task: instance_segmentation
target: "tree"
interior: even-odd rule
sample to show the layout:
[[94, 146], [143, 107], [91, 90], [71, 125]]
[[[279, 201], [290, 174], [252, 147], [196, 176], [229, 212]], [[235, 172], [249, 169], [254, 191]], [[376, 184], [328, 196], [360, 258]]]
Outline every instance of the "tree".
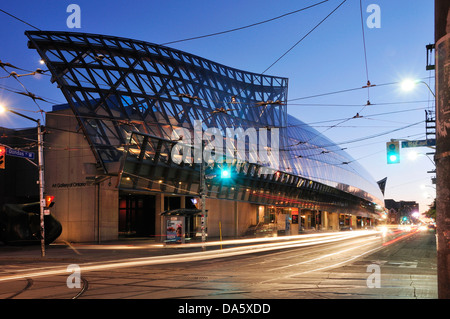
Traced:
[[434, 199], [433, 203], [429, 206], [430, 208], [424, 213], [426, 217], [430, 218], [434, 218], [432, 219], [436, 220], [436, 199]]

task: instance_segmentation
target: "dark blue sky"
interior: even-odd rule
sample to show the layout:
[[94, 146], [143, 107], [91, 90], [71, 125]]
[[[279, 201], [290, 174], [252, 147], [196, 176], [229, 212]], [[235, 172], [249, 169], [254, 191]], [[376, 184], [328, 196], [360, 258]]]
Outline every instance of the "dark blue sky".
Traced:
[[[424, 154], [412, 162], [405, 157], [408, 150], [402, 148], [402, 164], [386, 165], [385, 143], [391, 139], [425, 139], [425, 123], [420, 123], [411, 127], [357, 142], [345, 143], [353, 140], [395, 130], [425, 120], [425, 109], [434, 105], [426, 85], [419, 85], [413, 92], [403, 92], [397, 84], [381, 85], [398, 82], [406, 78], [427, 79], [434, 91], [434, 72], [426, 71], [426, 45], [434, 41], [434, 6], [432, 0], [362, 0], [365, 39], [369, 80], [379, 86], [366, 90], [359, 90], [310, 98], [303, 97], [362, 87], [367, 81], [359, 0], [347, 0], [341, 7], [265, 73], [289, 78], [288, 112], [314, 127], [341, 145], [370, 172], [376, 181], [388, 176], [386, 197], [398, 200], [417, 200], [423, 212], [432, 200], [424, 195], [425, 191], [435, 196], [430, 181], [431, 175], [426, 172], [435, 168]], [[44, 1], [27, 0], [2, 2], [0, 8], [43, 30], [77, 31], [127, 37], [159, 44], [240, 27], [272, 18], [322, 1], [319, 0], [297, 1], [242, 0], [212, 1], [201, 0], [95, 1]], [[259, 73], [265, 70], [340, 4], [343, 0], [330, 0], [313, 8], [264, 24], [243, 30], [198, 40], [169, 44], [169, 46], [236, 68]], [[0, 60], [32, 71], [40, 66], [38, 53], [28, 48], [24, 31], [32, 28], [0, 11]], [[37, 106], [28, 98], [9, 92], [5, 88], [21, 90], [20, 84], [12, 78], [0, 79], [0, 103], [18, 109], [30, 116], [39, 117]], [[56, 86], [51, 84], [48, 76], [21, 77], [28, 90], [55, 103], [65, 103], [64, 98]], [[81, 7], [81, 29], [69, 29], [66, 24], [67, 6], [73, 2]], [[370, 29], [364, 22], [371, 15], [365, 11], [370, 4], [377, 4], [381, 10], [381, 28]], [[0, 119], [0, 127], [28, 127], [34, 124], [9, 115]], [[38, 102], [40, 107], [47, 111], [51, 109], [51, 103]], [[429, 149], [420, 148], [415, 150], [425, 154]], [[0, 77], [8, 76], [6, 72], [0, 69]], [[358, 112], [363, 118], [351, 119]], [[368, 99], [373, 105], [364, 107]]]

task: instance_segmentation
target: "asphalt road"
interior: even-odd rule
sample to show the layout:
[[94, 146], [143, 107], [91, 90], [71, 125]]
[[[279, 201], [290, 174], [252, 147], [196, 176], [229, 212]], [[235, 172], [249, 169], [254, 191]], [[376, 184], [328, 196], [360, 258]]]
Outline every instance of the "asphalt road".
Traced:
[[[382, 237], [379, 233], [367, 232], [353, 236], [356, 232], [335, 233], [334, 237], [315, 237], [270, 243], [246, 244], [235, 244], [221, 248], [217, 246], [207, 247], [205, 252], [198, 246], [189, 245], [167, 248], [146, 243], [111, 245], [48, 246], [47, 257], [38, 258], [37, 249], [0, 247], [0, 298], [5, 299], [161, 299], [206, 300], [311, 299], [437, 299], [437, 283], [435, 233], [426, 231], [392, 233], [389, 237]], [[233, 310], [220, 308], [220, 311]]]

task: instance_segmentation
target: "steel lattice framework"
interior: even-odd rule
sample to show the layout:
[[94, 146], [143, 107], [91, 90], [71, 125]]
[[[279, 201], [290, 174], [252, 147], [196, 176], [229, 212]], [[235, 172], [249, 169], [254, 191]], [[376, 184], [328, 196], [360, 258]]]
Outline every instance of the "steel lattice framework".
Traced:
[[[121, 186], [127, 189], [142, 189], [164, 191], [163, 184], [155, 188], [160, 178], [171, 187], [169, 192], [197, 192], [192, 187], [179, 188], [182, 183], [195, 183], [198, 178], [198, 168], [195, 164], [189, 167], [176, 166], [166, 157], [173, 144], [173, 133], [178, 127], [194, 131], [194, 121], [200, 120], [205, 128], [216, 127], [224, 132], [225, 128], [276, 128], [280, 130], [280, 170], [283, 174], [270, 181], [267, 176], [261, 177], [260, 165], [246, 165], [234, 168], [243, 170], [244, 176], [235, 187], [220, 188], [214, 192], [217, 197], [268, 203], [290, 202], [301, 206], [304, 202], [345, 207], [350, 203], [355, 209], [365, 209], [375, 203], [382, 204], [382, 195], [378, 186], [361, 166], [332, 142], [302, 122], [288, 115], [286, 107], [288, 79], [238, 70], [174, 49], [141, 41], [109, 36], [69, 32], [39, 31], [27, 31], [29, 47], [37, 50], [52, 74], [52, 82], [56, 82], [67, 100], [87, 138], [99, 165], [107, 175], [110, 163], [118, 163], [125, 156]], [[255, 193], [270, 195], [259, 196], [259, 200], [250, 200], [241, 192], [245, 189]], [[210, 180], [211, 190], [215, 183]]]
[[57, 82], [90, 142], [100, 164], [117, 161], [122, 154], [116, 148], [128, 142], [129, 132], [136, 131], [170, 139], [173, 129], [180, 126], [193, 129], [192, 119], [198, 119], [209, 127], [242, 127], [286, 126], [286, 106], [276, 101], [286, 101], [288, 79], [278, 77], [259, 75], [230, 68], [183, 52], [144, 42], [121, 38], [101, 35], [91, 35], [67, 32], [53, 32], [29, 31], [30, 46], [37, 49], [52, 73], [52, 80]]

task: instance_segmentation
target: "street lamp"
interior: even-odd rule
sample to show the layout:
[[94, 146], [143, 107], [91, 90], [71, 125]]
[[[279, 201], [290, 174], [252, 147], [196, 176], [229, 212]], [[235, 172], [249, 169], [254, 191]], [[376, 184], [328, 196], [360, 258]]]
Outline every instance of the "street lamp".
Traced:
[[41, 256], [44, 257], [45, 255], [45, 236], [44, 213], [45, 204], [46, 206], [44, 195], [44, 176], [43, 153], [43, 141], [40, 120], [32, 118], [20, 113], [6, 108], [0, 105], [0, 113], [9, 112], [27, 119], [33, 121], [37, 123], [38, 147], [38, 157], [39, 179], [39, 183], [40, 205], [40, 224], [41, 246]]
[[419, 83], [425, 84], [433, 96], [435, 97], [435, 93], [434, 93], [426, 82], [421, 80], [415, 80], [407, 79], [405, 80], [404, 80], [400, 83], [402, 90], [406, 91], [410, 91]]
[[410, 151], [407, 155], [409, 160], [414, 161], [418, 158], [420, 154], [418, 152], [414, 151]]

